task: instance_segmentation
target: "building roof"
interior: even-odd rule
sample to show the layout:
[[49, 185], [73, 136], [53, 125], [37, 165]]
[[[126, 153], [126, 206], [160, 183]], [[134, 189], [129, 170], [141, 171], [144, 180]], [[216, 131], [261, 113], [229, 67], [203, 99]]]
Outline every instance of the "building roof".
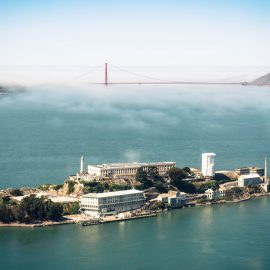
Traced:
[[226, 191], [227, 190], [225, 186], [220, 186], [219, 191]]
[[263, 170], [263, 168], [254, 166], [243, 166], [245, 167], [241, 167], [234, 170], [247, 170], [245, 169], [252, 170]]
[[205, 156], [203, 155], [208, 156], [216, 156], [216, 154], [214, 153], [202, 153], [202, 156]]
[[143, 163], [139, 163], [135, 162], [131, 163], [110, 163], [106, 164], [92, 165], [91, 166], [100, 168], [105, 169], [110, 169], [127, 168], [137, 168], [145, 166], [152, 166], [169, 165], [173, 165], [177, 164], [175, 162], [167, 161], [165, 162], [159, 162]]
[[160, 194], [159, 193], [158, 198], [166, 198], [170, 195], [167, 193], [163, 193], [165, 194]]
[[204, 192], [207, 193], [213, 193], [215, 192], [211, 189], [209, 188]]
[[260, 178], [260, 175], [254, 173], [254, 174], [243, 175], [239, 176], [238, 180], [239, 179], [247, 179], [256, 178]]
[[82, 196], [82, 197], [87, 198], [87, 197], [96, 198], [100, 198], [109, 197], [125, 195], [138, 194], [142, 193], [144, 192], [135, 189], [131, 189], [129, 190], [117, 191], [111, 192], [95, 193], [89, 193]]

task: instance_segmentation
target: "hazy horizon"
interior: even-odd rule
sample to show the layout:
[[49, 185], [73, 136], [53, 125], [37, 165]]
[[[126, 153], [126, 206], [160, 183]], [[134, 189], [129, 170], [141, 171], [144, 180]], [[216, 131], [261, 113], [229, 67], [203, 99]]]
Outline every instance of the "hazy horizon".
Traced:
[[[190, 66], [133, 66], [115, 66], [108, 63], [108, 76], [109, 82], [144, 82], [148, 81], [155, 82], [170, 82], [174, 81], [193, 82], [197, 82], [240, 83], [245, 81], [249, 82], [259, 77], [264, 75], [270, 71], [270, 66]], [[65, 84], [69, 85], [99, 83], [104, 82], [104, 64], [97, 66], [91, 66], [83, 65], [77, 66], [73, 65], [67, 66], [29, 65], [0, 65], [0, 85], [20, 84], [26, 86], [40, 84]]]
[[236, 66], [241, 65], [270, 66], [269, 48], [270, 44], [270, 29], [269, 24], [270, 2], [264, 0], [252, 1], [236, 0], [219, 1], [209, 0], [201, 1], [197, 0], [185, 1], [167, 0], [132, 1], [114, 0], [89, 1], [81, 0], [76, 1], [64, 0], [53, 1], [11, 0], [1, 2], [0, 34], [3, 38], [0, 44], [0, 61], [2, 65], [96, 65], [107, 62], [122, 66], [129, 66], [144, 65], [148, 66], [165, 65], [229, 65]]

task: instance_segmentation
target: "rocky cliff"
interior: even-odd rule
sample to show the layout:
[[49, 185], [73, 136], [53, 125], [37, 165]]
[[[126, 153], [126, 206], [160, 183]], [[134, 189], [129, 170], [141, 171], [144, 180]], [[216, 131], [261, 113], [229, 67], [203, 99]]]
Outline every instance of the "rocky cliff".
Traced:
[[260, 85], [258, 86], [270, 85], [270, 73], [267, 74], [263, 76], [258, 78], [250, 83], [252, 85]]

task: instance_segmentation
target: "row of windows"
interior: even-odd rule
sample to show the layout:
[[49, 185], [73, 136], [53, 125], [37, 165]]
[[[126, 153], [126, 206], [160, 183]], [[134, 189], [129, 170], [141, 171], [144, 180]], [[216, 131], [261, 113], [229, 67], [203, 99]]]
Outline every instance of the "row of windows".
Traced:
[[125, 202], [111, 203], [109, 203], [99, 204], [103, 206], [106, 205], [130, 205], [142, 202], [144, 202], [144, 200], [139, 200], [135, 201]]
[[127, 201], [139, 199], [143, 199], [143, 194], [141, 193], [139, 193], [137, 194], [124, 195], [118, 196], [113, 196], [101, 198], [92, 198], [86, 197], [82, 199], [85, 202], [96, 204], [99, 202], [99, 203], [104, 202], [124, 201]]
[[143, 199], [143, 195], [141, 194], [137, 194], [135, 195], [129, 195], [113, 197], [101, 198], [98, 199], [99, 203], [112, 202], [122, 202], [135, 200], [139, 199]]
[[[129, 168], [124, 168], [126, 169], [117, 169], [103, 170], [102, 173], [103, 176], [107, 176], [116, 174], [117, 175], [134, 174], [136, 174], [137, 170], [137, 168], [133, 169]], [[175, 166], [173, 165], [159, 165], [161, 166], [156, 166], [159, 172], [160, 171], [166, 171]], [[143, 167], [143, 170], [148, 170], [148, 167]]]
[[99, 212], [104, 212], [119, 211], [127, 211], [129, 210], [141, 208], [144, 205], [140, 204], [135, 204], [137, 205], [133, 205], [121, 207], [117, 206], [119, 207], [107, 207], [109, 208], [104, 207], [99, 209]]
[[118, 203], [112, 203], [100, 204], [99, 206], [91, 204], [82, 203], [81, 206], [83, 208], [91, 208], [95, 209], [100, 208], [115, 207], [124, 206], [130, 206], [138, 204], [143, 204], [144, 200], [137, 200], [139, 201], [134, 201], [126, 203], [122, 202]]

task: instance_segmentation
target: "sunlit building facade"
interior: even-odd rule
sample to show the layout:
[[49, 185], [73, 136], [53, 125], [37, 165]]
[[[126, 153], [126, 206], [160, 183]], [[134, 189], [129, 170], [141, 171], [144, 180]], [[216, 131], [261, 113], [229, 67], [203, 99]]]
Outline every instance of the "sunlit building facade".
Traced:
[[98, 217], [102, 215], [114, 214], [138, 209], [143, 207], [144, 203], [144, 199], [143, 192], [135, 189], [119, 191], [112, 192], [96, 193], [90, 193], [82, 196], [81, 200], [80, 205], [81, 210], [87, 215]]
[[91, 176], [108, 177], [135, 176], [139, 168], [143, 168], [143, 170], [147, 171], [151, 167], [156, 167], [160, 175], [164, 175], [167, 171], [174, 167], [175, 167], [176, 163], [174, 162], [164, 162], [142, 163], [137, 163], [133, 162], [135, 163], [115, 163], [96, 165], [88, 165], [88, 174]]

